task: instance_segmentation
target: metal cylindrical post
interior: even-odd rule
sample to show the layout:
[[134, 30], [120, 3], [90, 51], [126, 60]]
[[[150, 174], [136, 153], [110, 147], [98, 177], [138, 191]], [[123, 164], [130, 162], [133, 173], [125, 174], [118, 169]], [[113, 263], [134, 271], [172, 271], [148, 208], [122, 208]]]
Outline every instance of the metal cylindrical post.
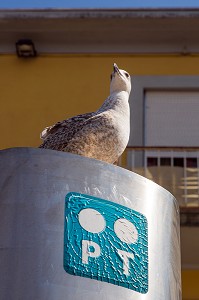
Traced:
[[119, 167], [71, 154], [49, 150], [28, 148], [14, 148], [1, 151], [0, 156], [0, 246], [1, 250], [0, 265], [1, 272], [0, 289], [0, 300], [20, 300], [24, 299], [35, 300], [78, 300], [86, 299], [113, 300], [117, 299], [124, 300], [181, 300], [179, 209], [176, 200], [168, 191], [143, 177]]

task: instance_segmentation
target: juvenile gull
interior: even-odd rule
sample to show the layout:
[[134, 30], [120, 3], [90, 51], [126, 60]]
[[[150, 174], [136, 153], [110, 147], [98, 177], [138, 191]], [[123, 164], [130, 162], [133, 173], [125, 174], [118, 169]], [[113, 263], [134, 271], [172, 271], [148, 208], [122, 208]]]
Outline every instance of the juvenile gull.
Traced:
[[40, 146], [40, 148], [50, 149], [67, 152], [101, 160], [110, 163], [114, 163], [124, 151], [128, 143], [130, 131], [130, 121], [129, 96], [131, 89], [131, 81], [130, 76], [126, 71], [119, 69], [115, 62], [113, 66], [113, 71], [111, 75], [110, 94], [99, 109], [95, 112], [78, 115], [68, 119], [64, 120], [44, 129], [40, 136], [43, 142]]

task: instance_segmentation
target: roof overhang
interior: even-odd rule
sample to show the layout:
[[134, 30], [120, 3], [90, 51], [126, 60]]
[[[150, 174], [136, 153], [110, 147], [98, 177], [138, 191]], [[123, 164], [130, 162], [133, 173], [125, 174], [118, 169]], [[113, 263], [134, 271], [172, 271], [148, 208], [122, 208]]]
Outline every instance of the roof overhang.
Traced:
[[182, 54], [199, 53], [199, 9], [104, 9], [83, 9], [79, 10], [75, 9], [47, 9], [43, 10], [0, 10], [0, 41], [1, 39], [0, 53], [15, 53], [15, 42], [20, 39], [28, 38], [33, 40], [37, 48], [38, 54], [47, 53], [151, 53], [178, 53]]

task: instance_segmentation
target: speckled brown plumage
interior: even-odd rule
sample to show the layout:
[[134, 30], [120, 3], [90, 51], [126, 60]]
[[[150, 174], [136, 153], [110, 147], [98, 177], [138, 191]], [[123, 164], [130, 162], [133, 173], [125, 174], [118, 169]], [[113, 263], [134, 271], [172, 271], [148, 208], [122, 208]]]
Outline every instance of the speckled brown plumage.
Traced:
[[46, 128], [41, 135], [43, 142], [40, 148], [56, 150], [77, 154], [88, 157], [97, 159], [111, 163], [114, 163], [123, 152], [128, 142], [130, 130], [130, 120], [129, 105], [128, 101], [131, 88], [131, 83], [129, 74], [125, 71], [119, 70], [116, 64], [114, 64], [114, 70], [111, 76], [110, 96], [105, 101], [98, 111], [84, 114], [73, 117], [57, 123], [54, 125]]

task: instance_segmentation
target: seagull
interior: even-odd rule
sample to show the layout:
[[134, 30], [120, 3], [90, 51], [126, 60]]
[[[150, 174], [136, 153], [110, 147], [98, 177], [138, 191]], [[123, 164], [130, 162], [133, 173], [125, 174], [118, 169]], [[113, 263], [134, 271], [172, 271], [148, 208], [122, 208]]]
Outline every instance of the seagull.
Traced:
[[104, 161], [111, 164], [116, 162], [125, 149], [128, 143], [130, 132], [130, 118], [129, 97], [131, 90], [131, 79], [129, 73], [124, 70], [118, 68], [117, 64], [113, 63], [113, 71], [111, 75], [110, 90], [110, 94], [99, 109], [95, 112], [86, 113], [58, 122], [54, 125], [48, 127], [43, 130], [40, 136], [43, 141], [39, 148], [51, 149], [75, 154]]

